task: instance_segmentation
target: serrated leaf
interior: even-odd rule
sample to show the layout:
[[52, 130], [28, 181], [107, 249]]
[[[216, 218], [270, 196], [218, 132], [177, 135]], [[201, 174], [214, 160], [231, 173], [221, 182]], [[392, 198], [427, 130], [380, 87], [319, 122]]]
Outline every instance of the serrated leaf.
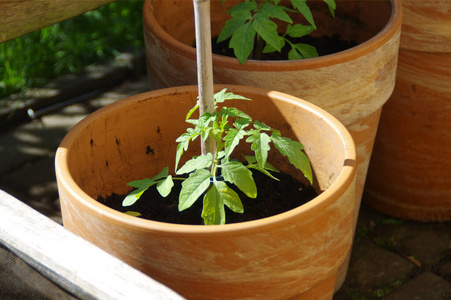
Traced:
[[214, 185], [218, 191], [222, 199], [223, 204], [230, 208], [233, 212], [238, 213], [242, 213], [244, 212], [244, 208], [242, 203], [238, 195], [233, 189], [229, 188], [225, 182], [221, 181], [215, 181]]
[[211, 187], [205, 195], [203, 199], [203, 208], [201, 216], [203, 219], [205, 225], [218, 225], [225, 224], [225, 213], [223, 199], [220, 194], [215, 185], [212, 185]]
[[136, 188], [136, 190], [134, 190], [127, 195], [124, 199], [122, 203], [122, 206], [130, 206], [134, 204], [148, 188], [152, 186], [157, 183], [157, 182], [147, 178], [146, 179], [138, 180], [127, 183], [130, 186]]
[[317, 51], [315, 47], [307, 44], [299, 43], [298, 44], [294, 44], [294, 46], [301, 54], [304, 58], [309, 58], [318, 57], [318, 55]]
[[252, 100], [243, 96], [235, 94], [231, 92], [227, 92], [227, 91], [226, 87], [219, 92], [215, 93], [214, 98], [217, 103], [222, 103], [226, 101], [227, 100], [245, 100], [252, 101]]
[[170, 193], [174, 185], [171, 174], [165, 178], [166, 179], [161, 180], [157, 183], [157, 187], [156, 187], [158, 191], [162, 197], [167, 197]]
[[238, 130], [231, 128], [226, 134], [224, 138], [225, 142], [225, 150], [224, 148], [225, 153], [225, 157], [230, 157], [230, 156], [235, 148], [239, 143], [241, 139], [245, 136], [245, 131], [243, 130]]
[[243, 129], [249, 125], [252, 121], [251, 119], [247, 119], [239, 118], [241, 119], [236, 119], [233, 125], [236, 129], [240, 130]]
[[292, 26], [290, 25], [287, 26], [287, 34], [292, 37], [295, 38], [299, 38], [309, 34], [310, 33], [315, 30], [313, 26], [298, 24], [296, 24]]
[[241, 26], [245, 24], [245, 22], [251, 18], [251, 13], [248, 11], [236, 11], [236, 12], [232, 14], [232, 18], [226, 21], [224, 26], [221, 31], [217, 39], [217, 43], [219, 43], [227, 39], [234, 34], [235, 31]]
[[275, 146], [279, 151], [282, 155], [287, 156], [291, 164], [292, 164], [303, 173], [305, 177], [309, 180], [312, 185], [312, 181], [313, 182], [311, 166], [308, 158], [302, 151], [304, 147], [301, 143], [297, 142], [285, 137], [281, 137], [281, 136], [277, 134], [272, 134], [271, 138]]
[[250, 198], [256, 198], [257, 194], [257, 190], [255, 182], [252, 176], [252, 172], [248, 169], [241, 163], [236, 161], [231, 161], [221, 166], [222, 170], [222, 174], [225, 180], [235, 185]]
[[210, 184], [211, 173], [204, 169], [199, 169], [192, 173], [191, 173], [189, 177], [182, 183], [182, 188], [179, 197], [179, 204], [178, 208], [180, 212], [192, 206], [195, 201], [207, 190]]
[[307, 0], [291, 0], [293, 7], [297, 9], [316, 30], [316, 26], [314, 22], [314, 21], [310, 8], [307, 6], [306, 1]]
[[275, 4], [267, 3], [263, 6], [262, 10], [270, 15], [270, 17], [275, 18], [288, 23], [292, 24], [293, 21], [292, 20], [286, 12], [284, 8]]
[[265, 133], [263, 132], [259, 132], [261, 133], [253, 134], [245, 141], [253, 144], [251, 144], [251, 150], [255, 151], [255, 156], [257, 160], [258, 164], [261, 168], [264, 168], [268, 155], [268, 153], [270, 149], [269, 143], [271, 142], [271, 138]]
[[254, 39], [256, 32], [250, 21], [237, 28], [231, 38], [229, 43], [229, 47], [234, 49], [234, 53], [237, 58], [241, 64], [244, 64], [252, 51], [254, 44]]
[[253, 19], [252, 26], [255, 30], [263, 39], [266, 43], [270, 45], [275, 49], [280, 52], [285, 43], [284, 39], [278, 35], [277, 28], [277, 24], [267, 18], [270, 15], [260, 12], [255, 14]]
[[189, 173], [197, 169], [204, 169], [208, 168], [212, 165], [213, 155], [210, 153], [206, 153], [208, 154], [198, 156], [187, 161], [176, 173], [178, 175], [182, 174]]
[[264, 123], [262, 123], [258, 121], [254, 121], [254, 127], [259, 130], [264, 130], [268, 131], [272, 128]]

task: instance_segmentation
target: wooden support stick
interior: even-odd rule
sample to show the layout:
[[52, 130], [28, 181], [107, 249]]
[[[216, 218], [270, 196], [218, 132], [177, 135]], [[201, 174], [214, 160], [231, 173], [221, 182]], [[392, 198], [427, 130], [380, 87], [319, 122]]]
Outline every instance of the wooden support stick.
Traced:
[[[197, 69], [199, 93], [199, 111], [201, 115], [206, 112], [213, 113], [214, 109], [214, 100], [213, 71], [211, 43], [210, 12], [210, 0], [193, 0], [195, 21], [196, 41]], [[215, 139], [209, 138], [206, 142], [202, 142], [201, 146], [202, 150], [202, 154], [210, 153], [215, 154], [216, 150]]]

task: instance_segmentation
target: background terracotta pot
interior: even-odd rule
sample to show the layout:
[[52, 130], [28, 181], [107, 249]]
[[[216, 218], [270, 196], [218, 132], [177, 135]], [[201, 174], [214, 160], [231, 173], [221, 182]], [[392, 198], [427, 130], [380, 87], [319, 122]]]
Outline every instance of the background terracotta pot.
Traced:
[[[254, 102], [247, 101], [231, 102], [228, 106], [235, 106], [257, 119], [264, 120], [268, 125], [281, 130], [282, 134], [302, 141], [313, 166], [317, 184], [324, 192], [308, 203], [290, 211], [268, 218], [242, 223], [214, 226], [178, 225], [145, 220], [129, 216], [106, 207], [93, 199], [100, 195], [129, 192], [126, 182], [154, 175], [167, 165], [173, 170], [176, 147], [175, 139], [186, 130], [185, 114], [196, 102], [197, 86], [152, 91], [120, 101], [97, 111], [76, 125], [63, 140], [56, 154], [56, 172], [64, 223], [67, 228], [170, 287], [189, 299], [259, 298], [282, 299], [301, 294], [300, 299], [331, 299], [338, 267], [351, 250], [355, 186], [356, 156], [352, 138], [343, 126], [329, 114], [310, 104], [287, 95], [255, 88], [229, 87], [230, 91], [252, 98]], [[301, 176], [280, 156], [274, 156], [271, 162], [292, 176]], [[199, 147], [192, 146], [187, 155], [199, 154]], [[248, 147], [241, 147], [243, 153], [249, 152]]]
[[[326, 5], [321, 1], [311, 2], [311, 7], [319, 30], [313, 34], [318, 36], [340, 34], [344, 40], [357, 42], [358, 46], [338, 53], [312, 59], [292, 61], [261, 61], [249, 60], [243, 66], [234, 58], [213, 54], [214, 78], [216, 83], [239, 84], [280, 91], [306, 100], [323, 108], [342, 122], [350, 132], [356, 144], [358, 160], [355, 221], [358, 213], [382, 106], [389, 98], [394, 88], [401, 26], [401, 1], [343, 1], [337, 0], [336, 19], [331, 18]], [[194, 29], [192, 1], [173, 1], [147, 0], [144, 5], [143, 12], [146, 45], [147, 67], [150, 84], [153, 89], [197, 83]], [[211, 1], [212, 36], [217, 36], [228, 17], [226, 13], [229, 7], [234, 6], [237, 1], [227, 0], [223, 6], [220, 1]], [[343, 268], [337, 289], [345, 279], [346, 267]]]
[[368, 205], [386, 214], [400, 218], [422, 221], [451, 221], [451, 67], [451, 2], [444, 0], [421, 1], [405, 0], [403, 4], [405, 11], [395, 91], [390, 99], [384, 107], [365, 192], [365, 200]]

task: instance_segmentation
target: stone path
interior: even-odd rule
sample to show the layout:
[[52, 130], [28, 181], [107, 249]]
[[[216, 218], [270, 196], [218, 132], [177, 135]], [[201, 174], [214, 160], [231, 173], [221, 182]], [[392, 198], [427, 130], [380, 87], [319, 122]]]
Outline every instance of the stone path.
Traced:
[[[345, 284], [335, 295], [333, 300], [362, 300], [366, 299], [401, 300], [451, 300], [451, 222], [438, 224], [424, 224], [399, 220], [379, 214], [363, 205], [360, 213], [349, 271]], [[83, 104], [74, 104], [42, 118], [42, 123], [36, 121], [22, 125], [12, 130], [0, 134], [0, 188], [23, 201], [60, 224], [61, 220], [54, 170], [54, 154], [61, 140], [74, 124], [96, 109], [125, 97], [143, 92], [148, 91], [147, 78], [122, 83], [112, 90], [106, 92]], [[73, 299], [70, 295], [65, 294], [50, 284], [42, 276], [32, 275], [33, 271], [29, 269], [10, 253], [3, 253], [6, 249], [0, 247], [0, 299]], [[1, 291], [8, 288], [17, 292], [16, 297], [6, 298], [1, 296]], [[17, 277], [13, 285], [6, 286], [5, 276], [12, 273]], [[29, 298], [20, 293], [21, 287], [34, 291]]]

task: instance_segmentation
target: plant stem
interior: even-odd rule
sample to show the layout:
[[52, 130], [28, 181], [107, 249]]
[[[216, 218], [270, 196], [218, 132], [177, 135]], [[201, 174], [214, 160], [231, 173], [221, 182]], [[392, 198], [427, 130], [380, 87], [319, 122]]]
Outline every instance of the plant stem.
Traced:
[[264, 40], [257, 34], [256, 39], [256, 45], [254, 48], [252, 55], [252, 59], [256, 60], [260, 60], [263, 49], [264, 44]]
[[[193, 0], [195, 20], [196, 42], [197, 70], [199, 93], [199, 112], [201, 116], [204, 112], [214, 113], [214, 96], [213, 75], [211, 41], [210, 14], [210, 0]], [[205, 141], [201, 141], [202, 154], [211, 153], [215, 156], [216, 148], [215, 139], [209, 138]]]

